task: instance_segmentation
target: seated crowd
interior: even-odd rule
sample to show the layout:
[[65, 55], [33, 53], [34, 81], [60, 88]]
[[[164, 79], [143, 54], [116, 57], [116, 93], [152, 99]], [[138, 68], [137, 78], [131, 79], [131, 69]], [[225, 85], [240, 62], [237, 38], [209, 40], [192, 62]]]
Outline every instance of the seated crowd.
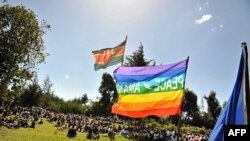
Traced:
[[1, 126], [5, 126], [8, 128], [21, 128], [21, 127], [25, 128], [29, 127], [31, 128], [35, 128], [36, 122], [37, 124], [41, 124], [43, 123], [42, 118], [42, 111], [36, 110], [35, 110], [32, 108], [23, 107], [19, 106], [16, 106], [14, 107], [9, 108], [11, 107], [0, 108], [2, 109], [0, 112], [1, 114], [2, 112], [2, 116], [0, 116], [0, 128]]
[[[5, 126], [8, 128], [25, 128], [29, 127], [31, 128], [35, 128], [36, 124], [43, 124], [43, 118], [45, 118], [50, 122], [55, 122], [58, 130], [68, 130], [67, 135], [69, 138], [77, 136], [77, 133], [83, 132], [87, 133], [86, 138], [94, 140], [100, 139], [100, 134], [106, 134], [111, 140], [115, 140], [115, 135], [118, 134], [132, 140], [143, 141], [176, 141], [177, 137], [176, 131], [163, 130], [158, 127], [151, 126], [141, 120], [132, 119], [120, 120], [122, 119], [117, 120], [117, 118], [95, 116], [89, 116], [74, 114], [55, 113], [47, 109], [37, 108], [30, 108], [18, 106], [12, 107], [5, 107], [0, 109], [0, 115], [2, 112], [2, 116], [0, 116], [0, 127]], [[208, 134], [204, 135], [186, 134], [182, 134], [179, 136], [179, 140], [184, 141], [203, 141], [208, 140]]]

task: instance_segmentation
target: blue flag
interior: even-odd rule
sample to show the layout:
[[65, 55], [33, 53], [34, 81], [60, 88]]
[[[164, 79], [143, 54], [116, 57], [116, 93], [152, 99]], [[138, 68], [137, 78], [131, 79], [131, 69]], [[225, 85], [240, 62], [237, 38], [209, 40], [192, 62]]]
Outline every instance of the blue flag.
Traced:
[[248, 64], [248, 58], [247, 47], [246, 43], [242, 43], [241, 48], [242, 46], [242, 52], [238, 73], [237, 78], [234, 86], [233, 91], [224, 109], [220, 115], [210, 135], [209, 140], [210, 141], [224, 141], [224, 129], [223, 125], [246, 125], [250, 123], [249, 120], [250, 116], [249, 99], [250, 98], [249, 85]]

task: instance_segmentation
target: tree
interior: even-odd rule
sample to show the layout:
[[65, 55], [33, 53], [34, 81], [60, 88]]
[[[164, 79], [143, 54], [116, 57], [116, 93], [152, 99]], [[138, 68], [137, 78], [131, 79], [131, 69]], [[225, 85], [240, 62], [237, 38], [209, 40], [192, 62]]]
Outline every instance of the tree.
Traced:
[[86, 93], [82, 95], [84, 96], [81, 97], [81, 102], [84, 104], [86, 104], [88, 101], [89, 100], [87, 94]]
[[71, 100], [64, 102], [61, 106], [61, 111], [65, 113], [71, 113], [80, 114], [84, 114], [86, 111], [86, 106], [84, 106], [80, 103], [78, 101]]
[[217, 119], [221, 112], [221, 107], [219, 103], [219, 102], [216, 97], [216, 93], [213, 91], [211, 91], [208, 97], [205, 96], [204, 98], [206, 99], [208, 107], [208, 111], [211, 116], [212, 117], [214, 121], [213, 122], [215, 123]]
[[52, 105], [50, 104], [56, 102], [52, 100], [55, 98], [54, 97], [54, 93], [51, 89], [53, 85], [53, 84], [50, 80], [49, 76], [47, 75], [45, 78], [41, 87], [42, 87], [42, 92], [43, 94], [41, 99], [40, 100], [39, 104], [41, 104], [38, 106], [44, 107], [48, 107]]
[[37, 81], [36, 79], [32, 84], [29, 84], [27, 88], [26, 87], [23, 93], [20, 97], [21, 104], [24, 106], [30, 107], [34, 106], [38, 106], [40, 100], [42, 96], [42, 90], [40, 86]]
[[201, 117], [201, 122], [202, 124], [201, 125], [207, 128], [211, 128], [210, 129], [214, 127], [215, 121], [214, 120], [209, 113], [205, 112], [204, 111]]
[[89, 106], [87, 106], [87, 109], [86, 114], [89, 115], [103, 115], [102, 112], [103, 114], [103, 109], [104, 109], [102, 105], [101, 107], [100, 101], [91, 101]]
[[144, 57], [144, 52], [142, 43], [141, 42], [140, 46], [139, 46], [137, 51], [136, 51], [132, 53], [134, 54], [127, 56], [126, 57], [127, 62], [125, 62], [125, 66], [155, 66], [155, 62], [152, 60], [147, 61]]
[[110, 114], [112, 104], [116, 102], [117, 98], [117, 92], [115, 83], [113, 78], [110, 74], [106, 73], [104, 73], [102, 77], [102, 81], [100, 86], [99, 88], [99, 92], [101, 95], [100, 102], [99, 100], [102, 110], [100, 114], [103, 115], [109, 115], [109, 112]]
[[56, 112], [63, 112], [65, 107], [66, 103], [62, 98], [60, 98], [52, 93], [46, 93], [48, 94], [43, 94], [38, 106], [51, 109], [52, 110]]
[[224, 101], [222, 105], [222, 109], [224, 109], [226, 107], [227, 101]]
[[201, 99], [201, 103], [200, 108], [201, 112], [204, 112], [204, 108], [205, 108], [204, 104], [204, 100], [205, 94]]
[[40, 25], [38, 21], [37, 17], [31, 9], [27, 9], [23, 6], [16, 6], [12, 7], [8, 5], [4, 5], [0, 7], [0, 69], [0, 94], [6, 93], [10, 87], [17, 87], [24, 84], [27, 80], [31, 80], [35, 73], [35, 68], [37, 64], [44, 63], [47, 55], [44, 50], [45, 49], [42, 37], [46, 32], [45, 28], [46, 29], [50, 28], [50, 26], [46, 24], [46, 22]]
[[49, 78], [48, 74], [43, 82], [42, 87], [42, 89], [44, 94], [49, 94], [47, 93], [51, 94], [52, 93], [51, 89], [53, 85]]
[[193, 119], [194, 119], [194, 117], [198, 114], [199, 110], [197, 103], [197, 95], [192, 91], [188, 89], [185, 89], [183, 104], [183, 112], [186, 112], [186, 116], [188, 120]]

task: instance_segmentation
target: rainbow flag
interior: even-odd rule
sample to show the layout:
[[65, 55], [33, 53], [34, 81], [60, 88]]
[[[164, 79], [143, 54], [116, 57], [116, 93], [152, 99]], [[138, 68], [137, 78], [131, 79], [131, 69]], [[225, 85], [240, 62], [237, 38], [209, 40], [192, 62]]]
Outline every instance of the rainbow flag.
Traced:
[[149, 116], [149, 115], [162, 116], [179, 114], [181, 110], [181, 106], [184, 93], [184, 89], [188, 59], [175, 63], [161, 66], [139, 67], [125, 67], [121, 66], [114, 71], [114, 77], [116, 81], [116, 87], [119, 95], [118, 102], [112, 106], [112, 113], [114, 113], [130, 117], [139, 118]]
[[99, 50], [92, 51], [93, 55], [94, 53], [95, 61], [94, 67], [95, 71], [96, 71], [100, 69], [105, 69], [107, 67], [123, 62], [125, 48], [127, 37], [126, 37], [125, 41], [124, 41], [115, 47], [113, 48], [106, 48]]

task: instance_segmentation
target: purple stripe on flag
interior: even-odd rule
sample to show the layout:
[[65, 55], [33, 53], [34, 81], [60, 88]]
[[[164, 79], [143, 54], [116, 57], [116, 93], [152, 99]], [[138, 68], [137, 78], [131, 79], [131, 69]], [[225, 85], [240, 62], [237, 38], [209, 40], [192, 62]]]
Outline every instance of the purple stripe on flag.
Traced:
[[169, 64], [160, 66], [156, 66], [140, 67], [124, 67], [122, 66], [118, 68], [114, 71], [114, 73], [121, 74], [139, 75], [152, 74], [157, 74], [163, 71], [169, 70], [172, 69], [181, 68], [185, 68], [186, 66], [187, 60], [184, 60], [177, 63], [171, 64]]

